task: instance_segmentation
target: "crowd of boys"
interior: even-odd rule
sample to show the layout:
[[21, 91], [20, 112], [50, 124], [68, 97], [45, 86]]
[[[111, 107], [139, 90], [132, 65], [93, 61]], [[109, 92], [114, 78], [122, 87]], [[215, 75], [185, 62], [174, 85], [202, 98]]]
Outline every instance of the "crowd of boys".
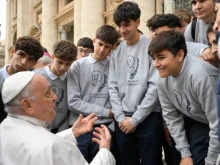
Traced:
[[[162, 149], [164, 149], [166, 165], [212, 165], [216, 164], [219, 151], [219, 133], [220, 99], [217, 87], [219, 74], [218, 31], [220, 31], [220, 12], [218, 12], [218, 1], [210, 0], [192, 0], [192, 7], [195, 18], [191, 19], [190, 14], [185, 10], [179, 10], [171, 14], [156, 14], [147, 21], [147, 26], [150, 31], [150, 39], [139, 32], [141, 11], [137, 3], [128, 1], [121, 3], [115, 10], [113, 14], [113, 20], [116, 25], [117, 29], [109, 25], [103, 25], [96, 30], [94, 40], [84, 37], [79, 40], [76, 47], [71, 41], [61, 40], [54, 44], [52, 55], [49, 55], [37, 40], [28, 36], [20, 37], [11, 51], [11, 62], [0, 70], [0, 87], [1, 91], [0, 104], [0, 164], [5, 165], [25, 164], [30, 165], [43, 164], [47, 165], [74, 164], [84, 165], [88, 164], [95, 165], [162, 165]], [[119, 37], [122, 41], [118, 45]], [[29, 71], [32, 67], [36, 70]]]

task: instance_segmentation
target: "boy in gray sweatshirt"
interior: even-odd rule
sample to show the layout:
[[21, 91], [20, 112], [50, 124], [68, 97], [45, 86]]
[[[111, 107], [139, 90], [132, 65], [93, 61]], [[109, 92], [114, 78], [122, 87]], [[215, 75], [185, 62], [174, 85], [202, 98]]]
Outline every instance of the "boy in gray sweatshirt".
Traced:
[[[118, 34], [114, 27], [108, 25], [104, 25], [97, 29], [96, 33], [96, 37], [93, 41], [94, 47], [94, 53], [90, 53], [89, 56], [80, 59], [73, 63], [71, 67], [69, 72], [67, 84], [68, 94], [68, 104], [70, 112], [69, 124], [72, 125], [76, 120], [80, 114], [87, 116], [92, 113], [95, 113], [98, 119], [95, 123], [95, 127], [99, 126], [103, 124], [109, 127], [112, 135], [114, 129], [112, 107], [110, 102], [108, 89], [109, 67], [109, 56], [115, 44], [118, 39]], [[78, 146], [81, 152], [84, 156], [87, 161], [91, 162], [99, 150], [99, 145], [92, 141], [94, 128], [91, 131], [78, 137], [77, 140]]]
[[156, 71], [152, 64], [152, 60], [147, 51], [150, 39], [140, 34], [137, 29], [140, 24], [140, 9], [136, 3], [127, 1], [120, 4], [114, 12], [113, 18], [121, 35], [124, 40], [112, 53], [110, 62], [109, 81], [109, 90], [113, 113], [116, 121], [115, 126], [115, 133], [116, 139], [121, 155], [121, 159], [122, 165], [127, 165], [140, 164], [141, 159], [141, 164], [156, 165], [161, 164], [161, 150], [162, 146], [161, 142], [162, 134], [162, 122], [160, 106], [156, 88], [155, 77]]
[[50, 82], [52, 90], [56, 94], [58, 98], [56, 101], [56, 117], [53, 121], [53, 122], [48, 124], [47, 127], [51, 132], [56, 133], [64, 130], [69, 128], [68, 112], [69, 112], [68, 108], [67, 91], [67, 79], [68, 71], [72, 63], [76, 60], [77, 54], [77, 49], [75, 45], [71, 42], [67, 40], [61, 40], [54, 45], [53, 50], [53, 55], [51, 55], [51, 57], [53, 61], [53, 63], [43, 68], [38, 69], [33, 71], [35, 72], [42, 75], [43, 76]]
[[202, 43], [208, 45], [207, 36], [206, 37], [206, 32], [210, 23], [212, 23], [215, 19], [216, 16], [215, 11], [215, 0], [191, 0], [192, 5], [192, 9], [194, 13], [196, 18], [187, 26], [184, 35], [185, 33], [185, 37], [186, 41], [193, 42]]
[[180, 164], [183, 165], [203, 165], [201, 164], [211, 165], [215, 164], [219, 148], [219, 144], [217, 136], [217, 126], [218, 122], [217, 117], [216, 88], [216, 84], [218, 76], [218, 69], [204, 61], [191, 56], [187, 56], [187, 52], [185, 40], [182, 34], [176, 31], [167, 31], [159, 34], [153, 39], [148, 48], [148, 53], [152, 56], [154, 60], [153, 64], [158, 71], [157, 88], [159, 97], [163, 112], [163, 116], [171, 134], [176, 144], [176, 148], [180, 153], [182, 158]]

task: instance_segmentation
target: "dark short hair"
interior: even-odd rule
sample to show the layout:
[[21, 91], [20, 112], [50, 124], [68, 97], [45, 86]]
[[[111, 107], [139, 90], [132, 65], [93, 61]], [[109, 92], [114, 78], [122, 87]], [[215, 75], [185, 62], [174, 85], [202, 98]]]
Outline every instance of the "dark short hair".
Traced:
[[163, 15], [161, 14], [156, 14], [154, 15], [149, 19], [148, 20], [146, 23], [146, 26], [150, 29], [148, 30], [152, 30], [152, 20], [156, 19], [158, 16]]
[[130, 22], [130, 20], [136, 21], [139, 17], [140, 19], [141, 10], [139, 8], [138, 4], [134, 2], [131, 2], [127, 1], [122, 3], [115, 9], [113, 16], [113, 19], [116, 25], [119, 26], [121, 22], [125, 21], [126, 22]]
[[30, 36], [22, 36], [24, 37], [19, 37], [16, 41], [14, 46], [15, 52], [19, 50], [25, 51], [29, 56], [33, 57], [36, 61], [40, 58], [42, 57], [44, 52], [42, 47], [39, 41], [34, 38]]
[[81, 47], [80, 46], [85, 48], [89, 48], [93, 50], [94, 52], [93, 40], [91, 38], [87, 37], [82, 37], [84, 38], [80, 38], [77, 43], [77, 47]]
[[166, 50], [170, 51], [173, 55], [174, 56], [176, 56], [180, 49], [181, 51], [181, 48], [184, 52], [184, 58], [187, 54], [187, 49], [185, 41], [185, 39], [182, 33], [174, 30], [168, 30], [170, 31], [165, 31], [160, 33], [153, 39], [152, 40], [148, 48], [148, 54], [152, 56], [157, 53], [162, 52], [160, 51]]
[[118, 33], [113, 26], [108, 25], [104, 25], [100, 27], [99, 27], [96, 32], [96, 38], [99, 39], [104, 42], [110, 44], [114, 45], [117, 41], [119, 37]]
[[77, 56], [77, 47], [71, 42], [67, 40], [61, 40], [54, 44], [53, 49], [53, 55], [57, 58], [61, 60], [68, 61], [75, 61]]
[[172, 14], [160, 14], [160, 15], [153, 17], [151, 21], [151, 30], [154, 30], [160, 27], [167, 26], [170, 28], [174, 28], [178, 27], [181, 28], [181, 23], [179, 19], [176, 15]]

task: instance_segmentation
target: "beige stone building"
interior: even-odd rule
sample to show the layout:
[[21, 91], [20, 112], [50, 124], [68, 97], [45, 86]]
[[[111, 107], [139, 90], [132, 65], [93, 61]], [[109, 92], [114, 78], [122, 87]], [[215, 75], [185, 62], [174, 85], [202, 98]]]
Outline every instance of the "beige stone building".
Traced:
[[[17, 38], [25, 35], [29, 35], [34, 37], [39, 40], [44, 47], [48, 50], [51, 55], [52, 51], [52, 47], [55, 42], [62, 39], [66, 39], [72, 41], [76, 44], [78, 40], [82, 37], [87, 37], [94, 38], [95, 30], [100, 26], [105, 24], [114, 25], [112, 18], [113, 12], [117, 5], [126, 0], [7, 0], [6, 36], [5, 47], [5, 63], [8, 63], [10, 60], [9, 55], [10, 49], [14, 44]], [[137, 3], [138, 3], [141, 9], [141, 21], [140, 30], [146, 35], [148, 35], [148, 30], [145, 24], [148, 19], [156, 13], [166, 13], [174, 11], [174, 0], [132, 0]]]

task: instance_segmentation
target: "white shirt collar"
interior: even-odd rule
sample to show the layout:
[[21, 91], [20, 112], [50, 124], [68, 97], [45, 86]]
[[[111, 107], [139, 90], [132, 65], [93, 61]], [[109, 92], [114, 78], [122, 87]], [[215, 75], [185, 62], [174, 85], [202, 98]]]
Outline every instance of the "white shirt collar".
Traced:
[[2, 72], [4, 79], [8, 78], [10, 76], [8, 72], [7, 73], [7, 68], [9, 65], [10, 64], [6, 65], [2, 68]]
[[47, 65], [45, 68], [46, 72], [51, 79], [54, 80], [58, 77], [63, 81], [64, 81], [67, 75], [67, 72], [66, 72], [62, 75], [61, 76], [57, 76], [50, 71], [49, 66], [51, 65]]
[[[90, 53], [88, 57], [89, 62], [92, 64], [96, 63], [97, 62], [99, 61], [96, 61], [92, 56], [92, 53]], [[104, 60], [100, 61], [102, 63], [105, 65], [108, 63], [109, 59], [109, 57], [106, 57]]]
[[9, 113], [8, 116], [19, 119], [26, 121], [34, 125], [45, 127], [46, 122], [29, 116], [26, 116], [22, 115], [14, 114]]

